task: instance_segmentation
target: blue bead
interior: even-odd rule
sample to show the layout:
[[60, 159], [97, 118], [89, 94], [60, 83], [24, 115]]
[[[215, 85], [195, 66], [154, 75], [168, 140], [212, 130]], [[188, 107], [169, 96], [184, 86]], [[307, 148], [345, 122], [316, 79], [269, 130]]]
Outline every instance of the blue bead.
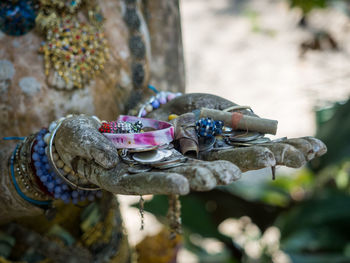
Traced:
[[74, 190], [73, 192], [72, 190], [71, 196], [72, 194], [72, 198], [77, 198], [79, 196], [78, 192]]
[[96, 197], [101, 198], [103, 194], [102, 191], [97, 191], [96, 193]]
[[69, 188], [69, 186], [65, 184], [63, 185], [62, 186], [63, 191], [64, 190], [68, 190]]
[[41, 169], [37, 169], [36, 171], [36, 175], [40, 177], [44, 175], [44, 173]]
[[44, 141], [43, 140], [39, 140], [37, 144], [39, 147], [45, 147], [46, 145]]
[[53, 189], [55, 186], [56, 185], [52, 182], [49, 182], [47, 186], [49, 189]]
[[72, 199], [72, 203], [76, 205], [78, 203], [78, 199], [77, 198], [73, 198], [75, 199]]
[[48, 178], [47, 176], [40, 176], [41, 183], [42, 181], [43, 183], [47, 182]]
[[61, 198], [61, 194], [60, 193], [56, 193], [55, 191], [54, 196], [55, 199], [60, 199]]
[[37, 152], [39, 148], [38, 145], [35, 145], [34, 147], [34, 151]]
[[42, 162], [46, 164], [47, 162], [48, 164], [48, 159], [46, 155], [44, 155], [41, 160]]
[[38, 153], [34, 152], [32, 155], [32, 159], [35, 161], [39, 161], [39, 157]]
[[60, 186], [56, 186], [54, 189], [55, 193], [61, 193], [62, 192], [62, 188]]
[[152, 103], [152, 107], [155, 109], [159, 108], [160, 104], [161, 103], [157, 100], [154, 100]]
[[60, 178], [58, 176], [55, 180], [55, 182], [57, 185], [61, 185], [63, 182], [64, 181]]
[[86, 196], [81, 195], [80, 197], [79, 195], [79, 200], [81, 201], [85, 201], [86, 200]]
[[47, 163], [44, 165], [45, 169], [50, 170], [51, 168], [49, 164]]
[[45, 153], [45, 149], [42, 147], [41, 146], [38, 150], [38, 152], [40, 155], [44, 155]]

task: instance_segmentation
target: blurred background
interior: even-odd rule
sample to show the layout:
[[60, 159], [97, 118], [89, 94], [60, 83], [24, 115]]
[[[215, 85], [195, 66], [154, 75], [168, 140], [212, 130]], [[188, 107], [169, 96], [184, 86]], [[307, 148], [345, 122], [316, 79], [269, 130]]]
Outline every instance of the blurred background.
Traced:
[[[350, 1], [338, 0], [181, 0], [181, 5], [184, 52], [186, 64], [187, 92], [202, 92], [220, 95], [241, 105], [250, 105], [259, 116], [279, 120], [278, 137], [295, 137], [312, 135], [323, 140], [328, 148], [328, 153], [307, 166], [297, 170], [277, 168], [277, 179], [272, 182], [270, 169], [244, 173], [242, 179], [229, 186], [221, 187], [207, 193], [193, 193], [182, 198], [183, 245], [179, 251], [178, 263], [206, 262], [248, 263], [252, 262], [271, 263], [350, 263], [350, 104], [349, 100], [350, 90]], [[136, 244], [148, 235], [156, 235], [161, 229], [169, 205], [165, 196], [146, 197], [145, 230], [139, 232], [140, 217], [137, 204], [133, 207], [128, 206], [138, 202], [138, 198], [120, 196], [131, 243]]]

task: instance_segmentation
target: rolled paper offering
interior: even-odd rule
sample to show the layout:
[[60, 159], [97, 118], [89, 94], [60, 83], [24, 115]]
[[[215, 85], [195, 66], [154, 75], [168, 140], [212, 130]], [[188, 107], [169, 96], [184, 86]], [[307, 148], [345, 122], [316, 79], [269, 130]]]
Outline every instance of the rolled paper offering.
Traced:
[[186, 156], [193, 155], [197, 156], [199, 151], [198, 144], [198, 138], [197, 133], [195, 127], [195, 120], [196, 122], [195, 114], [191, 113], [186, 113], [176, 118], [171, 121], [173, 123], [175, 130], [175, 138], [179, 143], [181, 153]]
[[201, 108], [199, 114], [199, 118], [209, 117], [215, 120], [220, 120], [224, 122], [225, 126], [229, 126], [235, 130], [245, 130], [258, 132], [266, 134], [271, 134], [276, 135], [278, 122], [277, 120], [266, 119], [247, 115], [237, 112], [225, 112], [218, 110], [205, 108]]

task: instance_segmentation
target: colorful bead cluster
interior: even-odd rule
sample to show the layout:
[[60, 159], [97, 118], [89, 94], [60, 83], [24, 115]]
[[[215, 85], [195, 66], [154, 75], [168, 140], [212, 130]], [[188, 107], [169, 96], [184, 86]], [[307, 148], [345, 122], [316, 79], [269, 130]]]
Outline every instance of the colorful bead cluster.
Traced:
[[[52, 83], [55, 87], [60, 88], [71, 89], [76, 87], [81, 88], [92, 78], [104, 69], [104, 65], [108, 58], [108, 54], [107, 41], [104, 36], [102, 28], [103, 17], [99, 8], [95, 1], [79, 0], [40, 0], [40, 9], [36, 21], [37, 27], [45, 36], [45, 42], [41, 44], [40, 52], [44, 54], [45, 58], [45, 73], [48, 77], [53, 79]], [[81, 6], [85, 8], [81, 11], [86, 11], [85, 15], [88, 19], [81, 19], [77, 16]]]
[[30, 0], [26, 0], [10, 1], [4, 0], [0, 2], [0, 29], [6, 34], [14, 36], [19, 36], [25, 34], [35, 27], [35, 21], [37, 13], [37, 8], [36, 1]]
[[[177, 97], [182, 95], [182, 93], [165, 92], [163, 91], [160, 92], [156, 91], [158, 92], [156, 96], [151, 97], [146, 103], [141, 106], [138, 116], [140, 117], [144, 117], [149, 113], [153, 111], [154, 109], [158, 109], [161, 105], [163, 105]], [[155, 90], [155, 88], [151, 86], [149, 87], [153, 90]]]
[[40, 51], [45, 55], [45, 73], [48, 77], [50, 69], [54, 69], [65, 82], [68, 87], [76, 87], [80, 88], [103, 69], [106, 61], [108, 52], [107, 43], [103, 33], [96, 28], [89, 25], [68, 19], [61, 22], [57, 27], [48, 30], [46, 37], [46, 41], [42, 43]]
[[[82, 190], [74, 189], [53, 172], [51, 167], [49, 163], [48, 157], [46, 156], [47, 144], [50, 134], [47, 129], [43, 129], [36, 135], [36, 143], [33, 148], [32, 161], [34, 162], [34, 166], [36, 174], [49, 193], [56, 199], [60, 199], [67, 203], [71, 202], [76, 204], [80, 201], [84, 201], [86, 200], [93, 201], [96, 197], [100, 197], [103, 193], [99, 191], [86, 191]], [[61, 161], [57, 155], [55, 158], [55, 160], [60, 167], [68, 173], [70, 173], [72, 177], [76, 177], [76, 174], [71, 172], [73, 171]]]
[[199, 137], [211, 138], [214, 136], [219, 135], [222, 133], [222, 129], [224, 125], [225, 124], [221, 121], [214, 121], [213, 119], [209, 118], [202, 118], [196, 122], [196, 130]]
[[134, 124], [130, 122], [119, 121], [119, 122], [114, 121], [112, 122], [103, 122], [99, 130], [102, 133], [140, 133], [142, 130], [143, 125], [142, 124], [140, 121], [135, 122]]

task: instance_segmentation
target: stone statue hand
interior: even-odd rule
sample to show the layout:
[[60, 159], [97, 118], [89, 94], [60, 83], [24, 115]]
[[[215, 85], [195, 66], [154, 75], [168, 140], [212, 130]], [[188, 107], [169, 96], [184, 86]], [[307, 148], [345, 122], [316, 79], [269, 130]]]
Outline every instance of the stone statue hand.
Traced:
[[[300, 138], [287, 139], [279, 142], [272, 142], [254, 146], [228, 149], [215, 151], [210, 151], [200, 155], [200, 159], [208, 161], [226, 160], [231, 162], [240, 168], [242, 172], [250, 170], [255, 170], [267, 167], [273, 167], [276, 165], [281, 165], [294, 168], [299, 168], [312, 159], [326, 153], [327, 149], [323, 142], [313, 137], [304, 137]], [[237, 105], [230, 101], [214, 95], [197, 93], [193, 94], [186, 94], [171, 101], [159, 109], [152, 112], [146, 117], [162, 120], [167, 120], [169, 114], [174, 114], [181, 115], [203, 107], [221, 110]], [[242, 113], [253, 114], [248, 111]]]
[[116, 194], [140, 195], [151, 194], [178, 194], [183, 195], [188, 193], [191, 189], [199, 191], [209, 190], [213, 188], [217, 185], [228, 184], [240, 177], [241, 172], [235, 165], [228, 161], [220, 160], [214, 162], [210, 162], [194, 160], [188, 160], [183, 166], [165, 170], [160, 170], [154, 169], [148, 172], [133, 174], [128, 173], [128, 165], [122, 162], [118, 155], [117, 150], [111, 142], [98, 131], [100, 124], [98, 121], [91, 117], [81, 115], [68, 118], [62, 122], [56, 133], [54, 141], [56, 150], [63, 162], [80, 175], [86, 177], [90, 182], [99, 186], [103, 189]]

